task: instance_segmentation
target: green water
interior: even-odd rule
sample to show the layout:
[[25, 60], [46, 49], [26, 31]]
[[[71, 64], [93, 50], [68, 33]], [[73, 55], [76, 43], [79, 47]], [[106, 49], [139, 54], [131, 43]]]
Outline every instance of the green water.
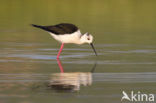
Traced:
[[[0, 103], [77, 103], [121, 103], [122, 91], [129, 93], [133, 90], [136, 92], [156, 94], [156, 45], [155, 47], [156, 41], [156, 18], [156, 0], [59, 0], [1, 0], [0, 3]], [[57, 24], [62, 22], [75, 24], [80, 28], [82, 33], [89, 32], [94, 36], [94, 43], [99, 57], [95, 56], [90, 46], [86, 44], [82, 45], [66, 44], [61, 55], [60, 61], [55, 60], [60, 44], [56, 41], [47, 33], [41, 30], [31, 27], [30, 24], [51, 25]], [[60, 62], [64, 70], [62, 74], [58, 64]]]

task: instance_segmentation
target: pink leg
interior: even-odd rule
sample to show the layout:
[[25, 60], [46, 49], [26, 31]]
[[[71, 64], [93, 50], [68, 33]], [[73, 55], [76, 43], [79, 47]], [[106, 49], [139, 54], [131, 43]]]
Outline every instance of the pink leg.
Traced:
[[59, 66], [61, 73], [64, 73], [64, 70], [59, 59], [60, 58], [57, 58], [57, 62]]
[[64, 45], [64, 43], [62, 43], [59, 51], [57, 55], [57, 59], [58, 59], [63, 49]]

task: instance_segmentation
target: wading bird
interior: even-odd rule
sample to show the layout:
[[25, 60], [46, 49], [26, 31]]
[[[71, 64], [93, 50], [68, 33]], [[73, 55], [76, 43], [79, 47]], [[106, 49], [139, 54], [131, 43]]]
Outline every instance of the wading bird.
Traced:
[[72, 24], [66, 23], [62, 23], [60, 24], [49, 26], [43, 26], [32, 24], [32, 26], [42, 29], [49, 32], [52, 37], [58, 41], [62, 43], [62, 44], [59, 51], [57, 55], [57, 59], [58, 59], [60, 55], [65, 43], [83, 44], [86, 43], [90, 44], [95, 53], [96, 57], [97, 55], [97, 54], [92, 42], [93, 42], [93, 37], [92, 35], [88, 33], [82, 34], [81, 33], [78, 27]]

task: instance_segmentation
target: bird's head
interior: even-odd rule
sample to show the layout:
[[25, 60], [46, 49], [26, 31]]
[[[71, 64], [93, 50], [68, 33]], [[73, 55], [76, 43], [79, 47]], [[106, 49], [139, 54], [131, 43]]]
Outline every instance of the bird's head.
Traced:
[[85, 33], [85, 34], [81, 36], [81, 41], [82, 43], [86, 43], [90, 44], [96, 55], [97, 57], [97, 54], [93, 44], [93, 36], [91, 34], [87, 33]]
[[87, 33], [83, 34], [81, 37], [81, 41], [84, 43], [88, 43], [89, 44], [93, 42], [93, 36], [91, 34]]

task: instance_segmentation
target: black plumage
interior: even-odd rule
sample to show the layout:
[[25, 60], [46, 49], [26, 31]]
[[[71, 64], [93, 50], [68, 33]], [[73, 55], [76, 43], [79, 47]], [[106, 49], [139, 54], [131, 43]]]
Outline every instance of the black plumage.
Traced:
[[42, 29], [49, 32], [53, 33], [57, 35], [70, 34], [71, 34], [77, 31], [78, 29], [78, 27], [73, 24], [66, 23], [62, 23], [60, 24], [49, 26], [43, 26], [32, 24], [32, 26]]

